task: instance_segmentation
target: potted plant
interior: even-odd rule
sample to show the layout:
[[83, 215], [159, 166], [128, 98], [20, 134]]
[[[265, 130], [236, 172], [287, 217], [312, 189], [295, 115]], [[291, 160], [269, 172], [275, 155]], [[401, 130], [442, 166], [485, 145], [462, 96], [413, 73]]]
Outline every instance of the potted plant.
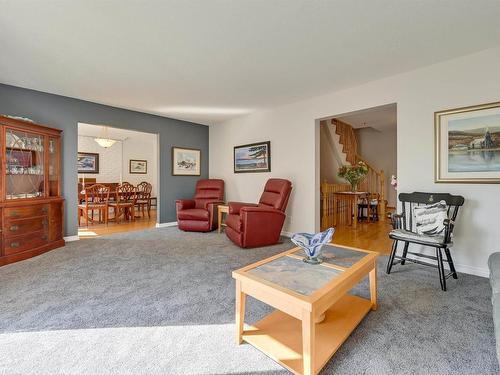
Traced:
[[338, 172], [338, 176], [346, 180], [350, 183], [352, 192], [357, 191], [357, 186], [360, 180], [364, 178], [368, 172], [368, 167], [363, 161], [359, 161], [356, 165], [345, 165], [340, 168]]

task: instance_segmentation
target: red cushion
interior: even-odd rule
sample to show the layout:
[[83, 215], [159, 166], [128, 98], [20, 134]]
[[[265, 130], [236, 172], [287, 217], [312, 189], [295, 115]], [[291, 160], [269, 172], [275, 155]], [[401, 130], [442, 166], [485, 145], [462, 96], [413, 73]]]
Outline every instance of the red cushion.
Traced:
[[219, 179], [204, 179], [198, 181], [196, 185], [196, 190], [194, 199], [196, 203], [196, 208], [205, 208], [205, 203], [212, 201], [222, 201], [224, 196], [224, 181]]
[[259, 203], [263, 205], [269, 206], [284, 212], [285, 211], [288, 200], [292, 187], [291, 182], [287, 180], [283, 179], [269, 179], [264, 188], [264, 191], [261, 196]]
[[240, 219], [240, 216], [236, 214], [228, 214], [225, 220], [225, 224], [233, 229], [238, 232], [241, 232], [242, 230], [242, 223]]
[[195, 220], [208, 221], [209, 217], [209, 213], [207, 210], [201, 209], [188, 209], [186, 210], [182, 210], [178, 212], [178, 219], [183, 220]]
[[208, 221], [194, 220], [180, 220], [178, 223], [178, 228], [185, 231], [191, 231], [206, 232], [211, 230], [210, 226]]

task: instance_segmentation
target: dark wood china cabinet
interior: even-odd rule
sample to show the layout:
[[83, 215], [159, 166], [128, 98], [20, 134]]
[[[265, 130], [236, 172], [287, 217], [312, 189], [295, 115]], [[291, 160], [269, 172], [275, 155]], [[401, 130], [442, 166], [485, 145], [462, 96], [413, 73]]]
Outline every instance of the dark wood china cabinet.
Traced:
[[4, 116], [0, 116], [0, 149], [1, 153], [0, 186], [0, 226], [1, 230], [0, 243], [0, 266], [35, 256], [58, 247], [64, 246], [63, 231], [63, 206], [64, 200], [61, 195], [61, 130], [55, 129], [28, 121]]

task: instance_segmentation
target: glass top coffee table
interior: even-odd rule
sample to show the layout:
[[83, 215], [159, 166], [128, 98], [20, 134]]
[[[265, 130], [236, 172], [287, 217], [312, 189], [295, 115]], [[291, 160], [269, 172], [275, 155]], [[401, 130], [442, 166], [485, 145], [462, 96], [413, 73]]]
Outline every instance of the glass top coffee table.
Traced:
[[[251, 344], [295, 374], [315, 374], [319, 372], [370, 310], [376, 310], [376, 261], [378, 254], [374, 252], [337, 245], [325, 245], [322, 252], [323, 264], [313, 265], [303, 262], [304, 254], [300, 248], [295, 248], [247, 266], [233, 272], [233, 277], [236, 281], [236, 313], [237, 341], [240, 345], [244, 341]], [[246, 295], [249, 295], [275, 308], [276, 310], [245, 330], [244, 322]], [[370, 278], [370, 300], [348, 294], [350, 290], [366, 276]]]

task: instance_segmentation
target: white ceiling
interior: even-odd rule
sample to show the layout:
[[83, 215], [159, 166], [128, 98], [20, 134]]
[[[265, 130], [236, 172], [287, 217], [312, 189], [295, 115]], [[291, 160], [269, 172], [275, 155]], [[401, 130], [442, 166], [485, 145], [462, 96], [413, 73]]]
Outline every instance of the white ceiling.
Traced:
[[354, 128], [365, 128], [370, 127], [382, 132], [387, 131], [395, 130], [397, 123], [397, 104], [387, 104], [389, 105], [380, 106], [361, 110], [333, 117], [349, 124]]
[[[156, 135], [153, 134], [129, 130], [106, 126], [107, 130], [107, 137], [112, 139], [119, 140], [133, 139], [138, 140], [152, 140], [156, 139]], [[78, 135], [90, 137], [104, 137], [104, 125], [100, 125], [83, 123], [78, 123]]]
[[209, 124], [218, 122], [254, 111], [288, 103], [474, 52], [500, 44], [500, 1], [484, 0], [329, 0], [210, 0], [109, 0], [105, 1], [73, 0], [46, 1], [32, 0], [0, 0], [0, 82], [126, 108]]

